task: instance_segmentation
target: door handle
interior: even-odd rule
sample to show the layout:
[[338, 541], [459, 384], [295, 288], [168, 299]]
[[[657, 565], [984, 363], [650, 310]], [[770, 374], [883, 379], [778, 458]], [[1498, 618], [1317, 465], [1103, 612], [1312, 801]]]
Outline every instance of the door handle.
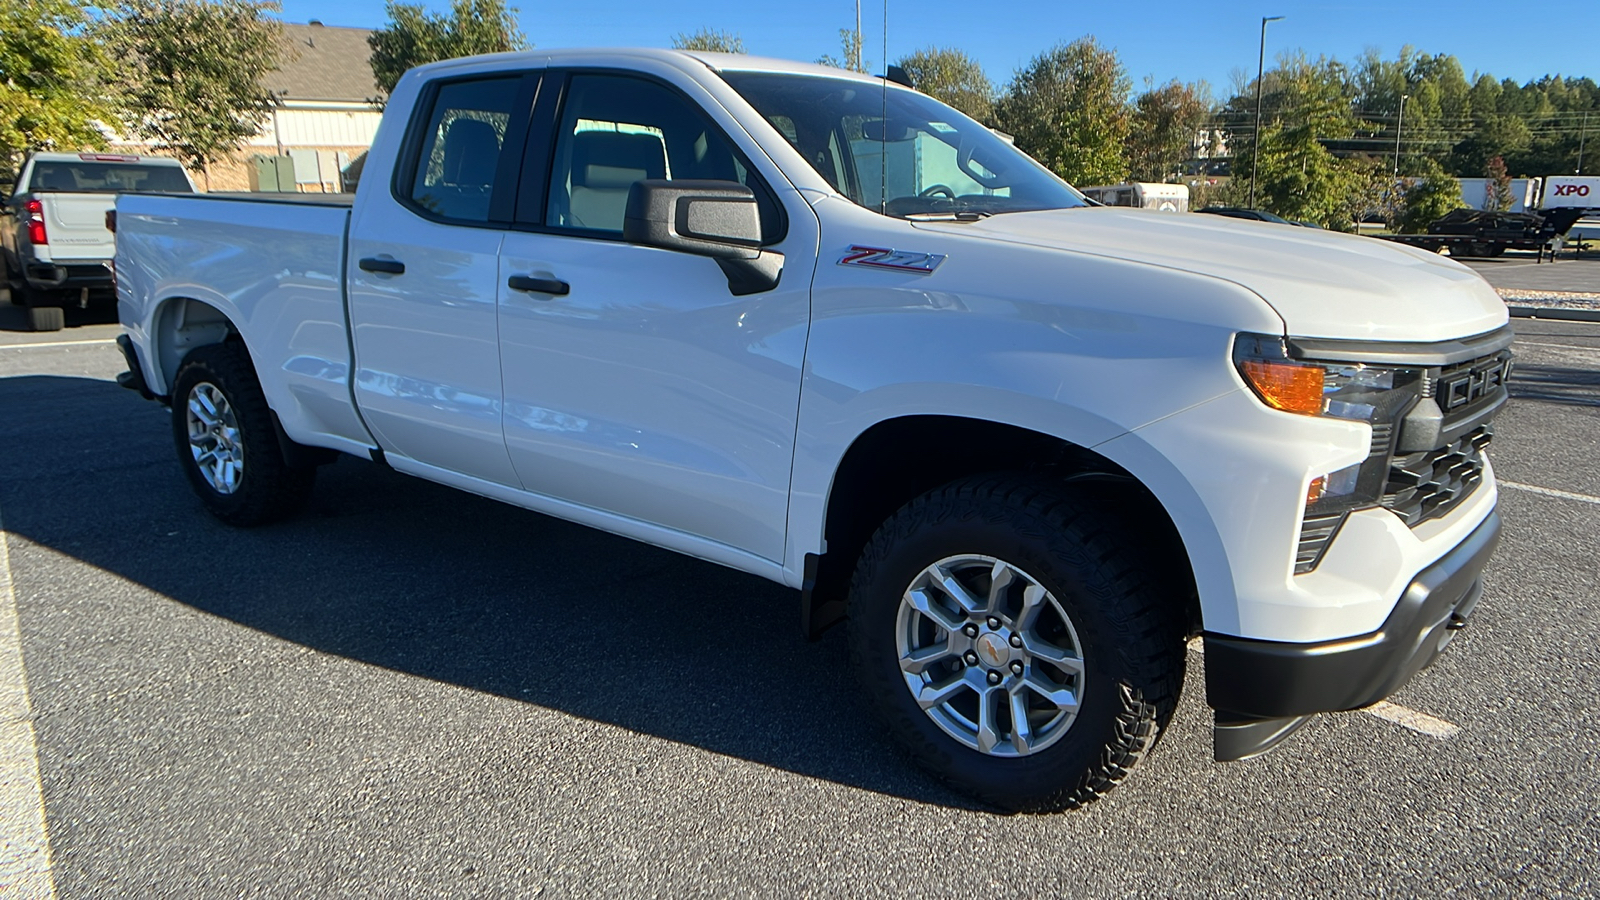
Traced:
[[405, 264], [398, 260], [378, 258], [364, 258], [358, 261], [358, 267], [364, 271], [398, 275], [405, 273]]
[[569, 293], [570, 287], [568, 283], [554, 278], [544, 278], [521, 275], [514, 275], [508, 278], [507, 284], [511, 289], [525, 292], [550, 294], [556, 296], [564, 296]]

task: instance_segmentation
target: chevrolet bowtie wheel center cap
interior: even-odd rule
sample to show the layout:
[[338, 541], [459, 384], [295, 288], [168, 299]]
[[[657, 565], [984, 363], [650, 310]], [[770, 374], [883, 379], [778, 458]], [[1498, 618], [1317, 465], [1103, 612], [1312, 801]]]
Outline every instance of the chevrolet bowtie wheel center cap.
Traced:
[[995, 633], [988, 633], [979, 638], [976, 642], [976, 650], [983, 662], [990, 667], [1000, 667], [1008, 660], [1010, 649], [1008, 643], [1002, 635]]

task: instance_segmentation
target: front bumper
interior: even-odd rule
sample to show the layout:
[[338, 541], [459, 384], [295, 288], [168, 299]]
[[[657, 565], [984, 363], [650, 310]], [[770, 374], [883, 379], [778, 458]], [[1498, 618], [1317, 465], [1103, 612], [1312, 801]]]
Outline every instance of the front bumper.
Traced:
[[1251, 639], [1208, 633], [1204, 635], [1207, 700], [1216, 712], [1215, 756], [1220, 762], [1246, 758], [1268, 751], [1316, 713], [1358, 709], [1380, 701], [1402, 687], [1411, 677], [1431, 663], [1465, 624], [1482, 593], [1481, 573], [1499, 542], [1501, 526], [1497, 512], [1491, 511], [1478, 527], [1449, 552], [1415, 576], [1380, 629], [1363, 635], [1324, 642], [1296, 643]]

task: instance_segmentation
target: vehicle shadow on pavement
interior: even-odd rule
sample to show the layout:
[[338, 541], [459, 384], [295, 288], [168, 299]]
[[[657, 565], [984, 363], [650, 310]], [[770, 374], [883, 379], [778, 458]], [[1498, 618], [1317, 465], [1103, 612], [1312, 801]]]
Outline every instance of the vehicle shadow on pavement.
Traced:
[[[66, 325], [68, 329], [85, 324], [113, 324], [118, 321], [116, 311], [112, 309], [97, 309], [85, 310], [74, 308], [65, 309]], [[29, 322], [27, 310], [23, 307], [13, 305], [8, 302], [0, 302], [0, 331], [21, 332], [33, 332]]]
[[[0, 377], [0, 448], [15, 474], [0, 482], [0, 506], [7, 531], [238, 625], [329, 654], [531, 704], [829, 781], [932, 804], [980, 809], [922, 774], [891, 750], [853, 686], [841, 628], [812, 644], [799, 637], [798, 593], [749, 575], [404, 476], [352, 458], [323, 469], [309, 510], [291, 521], [264, 528], [237, 531], [214, 521], [192, 496], [175, 463], [166, 413], [106, 381], [56, 376]], [[84, 614], [107, 617], [103, 632], [114, 641], [120, 612], [89, 607]]]
[[1509, 385], [1509, 392], [1513, 400], [1550, 403], [1569, 406], [1600, 407], [1600, 370], [1517, 361]]

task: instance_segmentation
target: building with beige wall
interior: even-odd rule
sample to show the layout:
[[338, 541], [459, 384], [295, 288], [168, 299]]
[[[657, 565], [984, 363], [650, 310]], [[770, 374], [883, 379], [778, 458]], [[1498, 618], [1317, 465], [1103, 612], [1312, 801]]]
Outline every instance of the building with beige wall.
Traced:
[[[345, 169], [371, 146], [382, 112], [375, 101], [383, 95], [374, 81], [370, 65], [369, 29], [324, 26], [314, 21], [310, 24], [284, 24], [284, 36], [288, 47], [282, 66], [261, 79], [276, 101], [272, 115], [262, 122], [260, 131], [229, 160], [213, 165], [208, 173], [192, 172], [197, 186], [214, 191], [250, 191], [251, 156], [287, 156], [294, 160], [296, 189], [305, 192], [335, 192], [345, 189]], [[147, 151], [145, 146], [117, 141], [113, 147]]]

